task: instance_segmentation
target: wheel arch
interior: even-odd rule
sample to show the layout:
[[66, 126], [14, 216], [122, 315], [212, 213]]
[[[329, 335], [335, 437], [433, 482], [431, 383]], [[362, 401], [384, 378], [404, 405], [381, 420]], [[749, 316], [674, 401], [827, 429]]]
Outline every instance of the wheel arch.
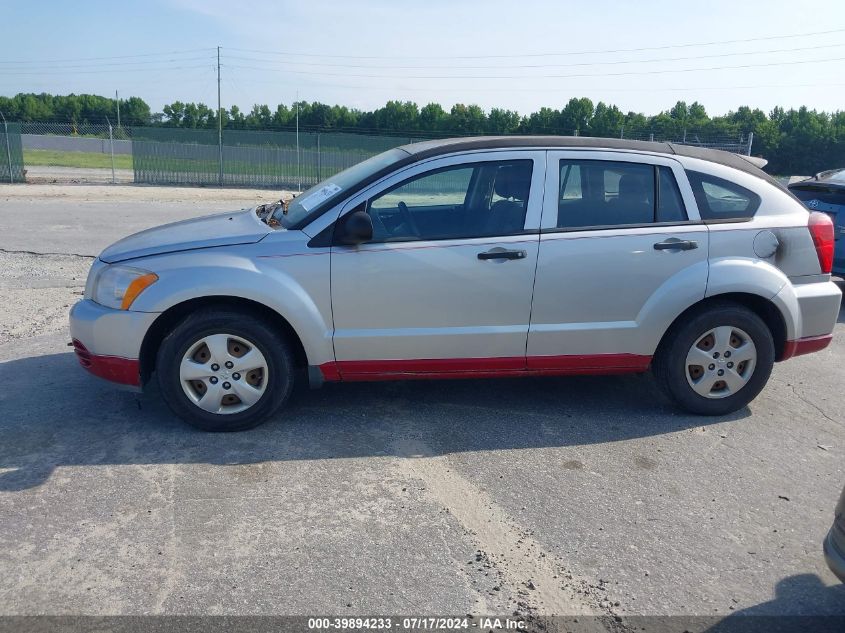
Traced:
[[694, 314], [715, 306], [729, 304], [739, 305], [748, 309], [762, 319], [771, 333], [773, 338], [775, 350], [775, 360], [780, 362], [783, 358], [788, 337], [787, 322], [780, 308], [771, 300], [761, 295], [745, 292], [727, 292], [709, 296], [691, 305], [675, 318], [662, 336], [656, 354], [660, 349], [671, 333], [685, 322]]
[[307, 355], [301, 338], [287, 319], [275, 310], [257, 301], [241, 297], [212, 295], [189, 299], [173, 305], [159, 315], [147, 331], [142, 342], [139, 356], [141, 384], [146, 384], [154, 372], [158, 350], [165, 337], [177, 324], [189, 314], [197, 310], [211, 307], [238, 310], [257, 315], [280, 328], [292, 345], [296, 367], [303, 368], [308, 366]]

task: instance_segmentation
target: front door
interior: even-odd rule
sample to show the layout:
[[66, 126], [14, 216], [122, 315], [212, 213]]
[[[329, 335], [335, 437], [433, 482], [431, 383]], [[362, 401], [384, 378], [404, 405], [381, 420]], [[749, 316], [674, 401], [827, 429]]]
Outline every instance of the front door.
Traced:
[[525, 352], [538, 247], [545, 171], [545, 151], [509, 151], [446, 157], [412, 167], [351, 200], [343, 213], [365, 207], [374, 224], [374, 240], [358, 246], [332, 246], [331, 285], [337, 367], [342, 379], [404, 375], [487, 375], [522, 371], [525, 367]]
[[553, 151], [548, 155], [547, 186], [531, 325], [527, 349], [528, 369], [565, 372], [645, 370], [664, 332], [681, 310], [704, 297], [708, 268], [708, 229], [700, 222], [691, 189], [679, 163], [667, 157], [603, 151]]

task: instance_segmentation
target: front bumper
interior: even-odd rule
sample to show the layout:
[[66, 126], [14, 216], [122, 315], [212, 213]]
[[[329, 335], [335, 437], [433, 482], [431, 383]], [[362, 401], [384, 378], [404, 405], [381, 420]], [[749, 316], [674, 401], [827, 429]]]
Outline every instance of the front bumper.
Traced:
[[104, 307], [90, 300], [86, 299], [75, 304], [69, 313], [70, 333], [76, 353], [81, 365], [91, 373], [107, 380], [136, 388], [140, 388], [140, 372], [139, 359], [142, 342], [148, 330], [159, 314], [118, 310]]
[[834, 525], [829, 532], [824, 541], [823, 548], [826, 561], [828, 566], [835, 575], [843, 582], [845, 582], [845, 534]]

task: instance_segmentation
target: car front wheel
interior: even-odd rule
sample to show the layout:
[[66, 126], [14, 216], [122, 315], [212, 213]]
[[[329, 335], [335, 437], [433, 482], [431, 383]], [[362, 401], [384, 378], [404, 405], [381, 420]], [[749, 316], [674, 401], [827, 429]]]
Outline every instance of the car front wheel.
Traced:
[[742, 306], [724, 303], [712, 305], [697, 313], [693, 313], [687, 321], [676, 326], [669, 332], [659, 348], [654, 361], [654, 371], [658, 384], [665, 393], [685, 410], [702, 415], [721, 415], [737, 411], [753, 400], [762, 390], [769, 378], [774, 362], [774, 342], [771, 332], [759, 316]]
[[225, 310], [202, 310], [187, 317], [165, 338], [159, 350], [156, 365], [161, 393], [171, 410], [191, 425], [206, 431], [240, 431], [260, 425], [286, 402], [293, 387], [294, 365], [292, 353], [286, 340], [272, 325], [251, 314]]

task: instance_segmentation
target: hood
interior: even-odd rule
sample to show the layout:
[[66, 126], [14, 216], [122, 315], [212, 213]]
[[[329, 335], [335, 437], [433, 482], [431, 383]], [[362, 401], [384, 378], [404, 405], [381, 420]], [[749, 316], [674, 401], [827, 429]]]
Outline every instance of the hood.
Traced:
[[201, 217], [164, 225], [145, 230], [122, 239], [108, 247], [98, 257], [107, 264], [140, 257], [209, 247], [256, 243], [273, 230], [256, 217], [253, 209], [238, 211]]

